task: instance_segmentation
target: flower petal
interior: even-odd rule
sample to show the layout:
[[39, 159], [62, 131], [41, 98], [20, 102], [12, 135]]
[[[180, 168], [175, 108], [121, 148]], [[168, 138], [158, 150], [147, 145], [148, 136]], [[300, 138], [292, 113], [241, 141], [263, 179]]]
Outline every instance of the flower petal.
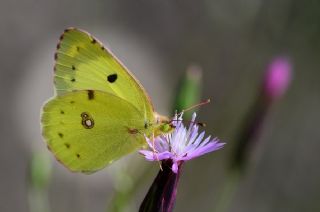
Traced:
[[153, 161], [154, 161], [154, 152], [147, 150], [140, 150], [139, 153], [143, 155], [146, 159], [146, 160]]
[[199, 127], [195, 122], [196, 114], [194, 113], [192, 117], [191, 122], [188, 128], [185, 127], [182, 122], [182, 112], [179, 116], [176, 114], [172, 122], [175, 127], [174, 131], [171, 133], [159, 136], [151, 139], [146, 137], [147, 142], [149, 146], [150, 150], [141, 150], [140, 153], [145, 156], [146, 159], [152, 161], [169, 159], [173, 161], [172, 171], [176, 173], [178, 172], [178, 164], [183, 161], [189, 160], [203, 155], [210, 152], [215, 151], [223, 147], [226, 143], [219, 143], [219, 139], [215, 138], [211, 139], [211, 135], [205, 138], [205, 132], [198, 133]]
[[174, 156], [173, 155], [171, 152], [167, 151], [165, 152], [155, 154], [158, 155], [155, 157], [159, 157], [156, 159], [161, 161], [162, 160], [168, 159]]
[[212, 152], [220, 149], [226, 144], [224, 143], [211, 142], [206, 145], [202, 147], [196, 149], [196, 150], [189, 153], [188, 156], [185, 157], [185, 160], [189, 160], [196, 157], [199, 157], [210, 152]]

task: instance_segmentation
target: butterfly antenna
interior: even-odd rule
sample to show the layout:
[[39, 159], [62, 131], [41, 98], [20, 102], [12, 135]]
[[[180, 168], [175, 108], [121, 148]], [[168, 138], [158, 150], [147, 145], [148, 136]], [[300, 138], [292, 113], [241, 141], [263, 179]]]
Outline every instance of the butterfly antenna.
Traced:
[[[206, 123], [202, 122], [196, 122], [189, 120], [191, 121], [186, 121], [186, 123], [191, 123], [197, 125], [201, 127], [206, 127]], [[178, 120], [174, 120], [172, 121], [176, 121]]]
[[176, 115], [179, 116], [183, 113], [187, 111], [189, 111], [193, 109], [207, 104], [211, 102], [211, 100], [209, 99], [207, 99], [203, 101], [188, 108], [184, 109], [179, 113]]
[[[203, 101], [188, 108], [183, 110], [179, 113], [176, 112], [176, 116], [174, 117], [178, 117], [183, 113], [187, 111], [189, 111], [197, 107], [199, 107], [207, 104], [211, 102], [211, 100], [209, 99], [207, 99]], [[202, 127], [205, 127], [206, 125], [205, 123], [199, 122], [195, 122], [189, 121], [189, 123], [192, 123]], [[171, 119], [170, 122], [177, 121], [179, 120]]]

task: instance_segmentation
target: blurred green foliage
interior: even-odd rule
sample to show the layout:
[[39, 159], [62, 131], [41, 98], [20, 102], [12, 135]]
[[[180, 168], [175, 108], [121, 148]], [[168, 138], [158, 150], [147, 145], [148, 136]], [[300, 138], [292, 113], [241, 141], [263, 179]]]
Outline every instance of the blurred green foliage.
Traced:
[[[188, 108], [200, 103], [201, 94], [202, 86], [202, 68], [197, 65], [190, 65], [180, 80], [180, 82], [176, 91], [176, 95], [175, 95], [173, 107], [173, 111], [177, 111], [178, 113], [187, 109]], [[196, 108], [192, 110], [190, 110], [185, 112], [184, 117], [184, 119], [188, 120], [189, 119], [190, 120], [193, 112], [198, 110], [200, 108]]]
[[43, 152], [37, 152], [32, 155], [30, 166], [30, 186], [31, 186], [36, 189], [46, 189], [51, 179], [52, 169], [52, 164], [50, 159], [47, 153]]

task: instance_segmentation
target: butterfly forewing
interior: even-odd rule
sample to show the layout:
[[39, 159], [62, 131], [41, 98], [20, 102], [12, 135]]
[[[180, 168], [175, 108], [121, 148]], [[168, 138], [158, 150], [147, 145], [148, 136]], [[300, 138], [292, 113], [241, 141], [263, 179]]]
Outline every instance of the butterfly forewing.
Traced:
[[98, 90], [110, 93], [119, 97], [129, 102], [140, 111], [145, 114], [146, 119], [153, 119], [153, 108], [149, 98], [144, 89], [141, 85], [125, 67], [121, 64], [117, 58], [96, 39], [84, 31], [72, 28], [73, 29], [67, 29], [62, 35], [59, 42], [55, 56], [56, 61], [55, 68], [55, 85], [58, 96], [59, 95], [76, 90]]

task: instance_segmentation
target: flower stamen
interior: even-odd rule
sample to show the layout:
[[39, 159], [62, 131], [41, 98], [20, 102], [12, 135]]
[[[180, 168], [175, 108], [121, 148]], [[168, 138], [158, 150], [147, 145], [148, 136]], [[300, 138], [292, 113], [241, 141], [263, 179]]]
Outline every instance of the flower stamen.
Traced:
[[195, 123], [196, 113], [193, 114], [189, 127], [187, 128], [183, 125], [182, 121], [182, 117], [183, 113], [179, 114], [176, 114], [174, 118], [172, 124], [176, 127], [171, 133], [163, 135], [156, 137], [152, 136], [152, 141], [146, 137], [148, 143], [151, 150], [140, 150], [140, 153], [145, 156], [146, 160], [153, 161], [157, 160], [160, 164], [160, 161], [168, 160], [172, 160], [172, 171], [177, 173], [180, 164], [181, 164], [185, 161], [201, 156], [210, 152], [215, 151], [223, 147], [226, 143], [221, 143], [216, 137], [211, 140], [211, 135], [204, 139], [205, 132], [198, 133], [199, 126]]

